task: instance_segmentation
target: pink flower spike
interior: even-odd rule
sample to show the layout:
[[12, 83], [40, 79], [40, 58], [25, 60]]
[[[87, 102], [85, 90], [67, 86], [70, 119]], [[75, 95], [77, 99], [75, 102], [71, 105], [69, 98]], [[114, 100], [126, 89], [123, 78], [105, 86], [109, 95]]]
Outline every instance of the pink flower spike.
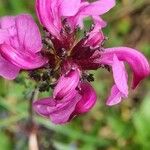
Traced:
[[114, 85], [111, 90], [111, 94], [106, 103], [106, 105], [110, 106], [115, 105], [121, 102], [121, 98], [124, 97], [123, 95], [118, 89], [116, 85]]
[[105, 64], [109, 64], [110, 66], [113, 60], [114, 54], [115, 54], [120, 61], [124, 61], [128, 63], [131, 67], [133, 71], [133, 80], [132, 87], [134, 90], [141, 80], [150, 75], [150, 68], [149, 64], [147, 60], [143, 54], [139, 52], [134, 49], [126, 47], [116, 47], [112, 48], [106, 48], [104, 53], [102, 53], [100, 63]]
[[96, 103], [96, 99], [97, 99], [96, 93], [92, 86], [90, 84], [86, 83], [81, 83], [80, 88], [81, 88], [81, 92], [80, 93], [82, 96], [80, 100], [77, 104], [75, 109], [74, 114], [80, 114], [88, 112], [94, 105]]
[[53, 97], [57, 99], [57, 98], [60, 99], [61, 99], [66, 95], [76, 88], [79, 82], [80, 77], [80, 73], [79, 73], [78, 69], [74, 69], [76, 70], [69, 70], [71, 71], [66, 74], [64, 74], [60, 77], [56, 86], [53, 93]]

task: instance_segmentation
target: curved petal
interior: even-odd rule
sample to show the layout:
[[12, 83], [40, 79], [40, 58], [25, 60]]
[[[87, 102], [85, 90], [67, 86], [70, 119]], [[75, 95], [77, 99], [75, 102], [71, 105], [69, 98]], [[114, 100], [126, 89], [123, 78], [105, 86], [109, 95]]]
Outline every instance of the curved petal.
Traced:
[[0, 44], [4, 43], [4, 41], [6, 41], [9, 37], [8, 32], [5, 30], [0, 29]]
[[61, 124], [66, 123], [71, 120], [73, 116], [72, 115], [72, 114], [75, 109], [77, 103], [80, 99], [81, 97], [77, 92], [75, 96], [70, 99], [66, 101], [65, 99], [65, 102], [63, 104], [63, 106], [62, 106], [55, 112], [50, 115], [50, 118], [52, 121], [53, 122], [56, 124]]
[[74, 90], [63, 98], [63, 99], [58, 101], [52, 98], [48, 98], [40, 100], [37, 101], [33, 103], [33, 106], [36, 112], [41, 115], [47, 117], [49, 117], [52, 121], [53, 123], [58, 124], [62, 124], [68, 122], [72, 113], [74, 110], [77, 103], [80, 99], [81, 98], [79, 94], [78, 94], [76, 90]]
[[98, 31], [95, 29], [89, 33], [89, 38], [87, 39], [85, 44], [88, 46], [90, 46], [94, 48], [101, 46], [100, 45], [104, 40], [104, 36], [102, 31]]
[[59, 6], [61, 13], [60, 11], [62, 17], [63, 16], [74, 16], [78, 11], [80, 7], [81, 0], [70, 0], [68, 3], [68, 0], [61, 0], [60, 7]]
[[1, 76], [9, 80], [12, 80], [16, 78], [19, 73], [20, 70], [21, 69], [16, 66], [12, 64], [6, 60], [0, 55], [0, 76]]
[[49, 117], [50, 112], [50, 108], [51, 110], [54, 109], [55, 110], [57, 104], [55, 100], [56, 99], [54, 99], [50, 97], [48, 98], [47, 98], [35, 101], [33, 104], [33, 107], [36, 112], [40, 115], [47, 117]]
[[0, 20], [0, 28], [3, 29], [7, 29], [12, 27], [15, 26], [15, 16], [4, 16], [6, 17], [1, 17]]
[[8, 45], [4, 44], [3, 43], [0, 47], [1, 51], [1, 55], [8, 61], [22, 69], [33, 69], [38, 68], [46, 64], [47, 62], [48, 61], [39, 54], [29, 53], [26, 51], [21, 51], [21, 50], [19, 51], [15, 49]]
[[124, 62], [119, 61], [116, 55], [114, 53], [112, 68], [114, 78], [115, 82], [115, 83], [117, 87], [123, 94], [127, 96], [128, 94], [128, 90], [127, 79], [127, 75], [125, 67], [123, 63]]
[[107, 12], [112, 8], [115, 6], [115, 0], [98, 0], [98, 1], [91, 3], [88, 4], [90, 5], [87, 5], [83, 8], [82, 9], [80, 12], [80, 15], [92, 15], [90, 16], [97, 15], [101, 15]]
[[111, 90], [111, 94], [106, 103], [106, 105], [110, 106], [115, 105], [121, 102], [121, 98], [124, 97], [123, 95], [119, 90], [116, 85], [114, 85]]
[[27, 50], [30, 51], [34, 53], [36, 53], [40, 51], [41, 51], [42, 46], [42, 42], [40, 32], [37, 25], [36, 24], [31, 16], [31, 15], [26, 14], [22, 14], [17, 16], [16, 16], [15, 20], [17, 32], [18, 39], [19, 41], [19, 45], [25, 49], [23, 50]]
[[62, 97], [63, 97], [74, 90], [77, 86], [79, 82], [80, 76], [79, 72], [76, 68], [76, 70], [72, 70], [67, 74], [65, 76], [65, 74], [60, 77], [58, 81], [58, 83], [55, 88], [53, 94], [53, 96], [57, 99], [62, 99]]
[[80, 100], [77, 104], [74, 112], [76, 114], [80, 114], [88, 112], [94, 105], [96, 101], [97, 98], [96, 93], [92, 86], [90, 84], [86, 83], [81, 83], [81, 93], [80, 91], [81, 96], [82, 96]]
[[[41, 25], [42, 23], [44, 27], [46, 27], [49, 32], [53, 35], [57, 37], [59, 37], [59, 33], [61, 29], [57, 27], [56, 28], [53, 21], [55, 20], [53, 19], [56, 19], [58, 20], [58, 15], [59, 17], [58, 11], [57, 14], [55, 14], [54, 13], [52, 9], [58, 9], [58, 6], [52, 5], [55, 3], [58, 4], [55, 1], [57, 0], [36, 0], [36, 11], [39, 19], [41, 23]], [[55, 15], [55, 18], [54, 18], [53, 14], [54, 15]], [[59, 24], [59, 22], [56, 23]], [[53, 8], [51, 7], [53, 6]]]
[[103, 20], [101, 17], [97, 16], [92, 16], [94, 23], [94, 28], [90, 33], [89, 31], [89, 35], [88, 39], [87, 39], [85, 44], [95, 48], [100, 46], [103, 42], [105, 38], [103, 33], [101, 29], [106, 26], [106, 22], [104, 21]]
[[[75, 16], [69, 17], [69, 19], [68, 19], [72, 27], [73, 28], [74, 28], [79, 25], [82, 29], [83, 27], [83, 20], [85, 17], [92, 16], [94, 21], [95, 21], [95, 18], [97, 22], [98, 20], [99, 15], [102, 15], [107, 12], [112, 8], [115, 6], [115, 0], [99, 0], [91, 3], [87, 2], [82, 2], [80, 6], [80, 8], [78, 12]], [[99, 23], [101, 23], [101, 27], [105, 27], [106, 25], [106, 23], [101, 19], [100, 18]]]
[[111, 66], [113, 58], [114, 54], [115, 54], [120, 61], [125, 61], [130, 65], [132, 69], [134, 74], [133, 79], [132, 88], [134, 88], [138, 85], [141, 80], [150, 75], [150, 68], [149, 64], [147, 60], [143, 54], [139, 52], [134, 49], [126, 47], [116, 47], [112, 48], [108, 48], [104, 50], [106, 51], [101, 54], [101, 58], [99, 60], [100, 62], [98, 63], [106, 64], [110, 64]]

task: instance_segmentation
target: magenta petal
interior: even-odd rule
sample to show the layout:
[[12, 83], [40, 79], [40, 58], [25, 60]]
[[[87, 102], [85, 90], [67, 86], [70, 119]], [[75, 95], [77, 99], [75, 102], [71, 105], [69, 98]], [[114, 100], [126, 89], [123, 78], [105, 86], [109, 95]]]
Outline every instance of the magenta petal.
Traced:
[[9, 38], [8, 32], [5, 30], [0, 29], [0, 44], [1, 44]]
[[112, 62], [114, 54], [117, 56], [120, 61], [125, 61], [130, 65], [132, 69], [134, 74], [132, 88], [135, 88], [141, 80], [150, 75], [150, 68], [149, 64], [147, 60], [143, 54], [139, 52], [134, 49], [126, 47], [115, 47], [113, 48], [107, 48], [103, 54], [102, 52], [100, 63], [107, 64]]
[[76, 90], [73, 91], [67, 95], [61, 100], [56, 100], [52, 98], [48, 98], [44, 99], [34, 102], [33, 106], [36, 112], [41, 115], [47, 117], [49, 117], [52, 121], [52, 122], [56, 124], [60, 124], [68, 122], [72, 113], [74, 110], [77, 103], [81, 98], [79, 94], [78, 94]]
[[8, 61], [22, 69], [33, 69], [38, 68], [42, 66], [46, 63], [47, 63], [47, 60], [44, 58], [39, 54], [30, 53], [27, 51], [19, 51], [15, 49], [8, 45], [4, 44], [3, 43], [0, 47], [2, 56]]
[[121, 102], [121, 99], [123, 95], [122, 94], [118, 89], [116, 85], [114, 85], [111, 90], [111, 94], [106, 103], [106, 105], [110, 106], [115, 105]]
[[6, 17], [1, 17], [0, 20], [0, 28], [3, 29], [7, 29], [13, 27], [15, 24], [15, 17], [13, 16], [4, 16]]
[[53, 113], [51, 113], [50, 118], [52, 121], [53, 122], [56, 124], [62, 124], [67, 122], [70, 121], [71, 117], [72, 119], [72, 114], [74, 111], [77, 103], [81, 98], [81, 97], [77, 92], [76, 95], [70, 99], [66, 101], [64, 99], [63, 101], [65, 101], [65, 102], [60, 105], [60, 106], [62, 106]]
[[80, 7], [81, 0], [70, 0], [68, 3], [68, 0], [62, 0], [60, 4], [60, 9], [61, 13], [60, 11], [61, 16], [71, 16], [75, 15], [78, 11]]
[[72, 70], [67, 74], [65, 76], [65, 74], [60, 77], [58, 81], [58, 83], [55, 88], [54, 91], [53, 95], [57, 100], [57, 98], [60, 99], [69, 93], [76, 88], [79, 82], [80, 75], [78, 70], [76, 69], [77, 70]]
[[[51, 34], [57, 37], [59, 36], [59, 33], [61, 29], [57, 27], [59, 26], [58, 25], [60, 21], [60, 19], [58, 23], [58, 15], [59, 17], [58, 10], [57, 1], [55, 0], [36, 0], [36, 8], [37, 14], [41, 23], [41, 25], [42, 23], [44, 27], [46, 27]], [[57, 25], [54, 25], [54, 19], [56, 23], [55, 24]], [[55, 9], [56, 12], [55, 13], [53, 9]]]
[[3, 58], [2, 57], [0, 54], [0, 76], [1, 76], [9, 80], [12, 80], [16, 78], [19, 73], [20, 70], [21, 69], [16, 66], [12, 64]]
[[16, 19], [16, 26], [18, 37], [19, 43], [24, 49], [21, 50], [25, 50], [25, 49], [34, 53], [36, 53], [40, 51], [42, 47], [42, 42], [40, 32], [37, 25], [36, 24], [31, 16], [26, 14], [21, 14], [23, 15], [16, 16], [15, 21]]
[[114, 55], [112, 67], [113, 74], [115, 82], [115, 83], [117, 87], [120, 91], [121, 92], [125, 95], [127, 96], [128, 94], [128, 90], [127, 79], [127, 75], [125, 67], [123, 63], [124, 62], [119, 61], [116, 55]]
[[83, 8], [82, 9], [80, 13], [80, 15], [92, 15], [90, 16], [97, 15], [101, 15], [107, 12], [112, 8], [115, 6], [115, 0], [98, 0], [98, 1], [91, 3], [88, 5], [87, 5]]
[[34, 102], [33, 105], [35, 111], [39, 114], [43, 116], [49, 117], [50, 112], [51, 110], [49, 109], [55, 109], [57, 103], [56, 102], [54, 99], [49, 97], [50, 98], [47, 98], [40, 100]]
[[81, 93], [80, 93], [82, 96], [80, 100], [77, 104], [75, 110], [75, 114], [79, 114], [88, 112], [94, 105], [96, 101], [97, 98], [96, 93], [92, 86], [90, 84], [86, 83], [81, 83]]

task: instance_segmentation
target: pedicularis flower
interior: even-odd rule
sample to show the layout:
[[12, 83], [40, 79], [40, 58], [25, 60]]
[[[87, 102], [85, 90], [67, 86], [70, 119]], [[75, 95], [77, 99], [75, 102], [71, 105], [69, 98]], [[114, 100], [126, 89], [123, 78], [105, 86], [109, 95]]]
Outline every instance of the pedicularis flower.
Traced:
[[[20, 70], [30, 70], [30, 76], [40, 83], [39, 90], [44, 91], [49, 89], [49, 87], [54, 88], [52, 97], [45, 98], [37, 101], [33, 104], [35, 111], [41, 115], [50, 118], [54, 123], [59, 124], [65, 123], [71, 120], [74, 116], [88, 112], [94, 105], [96, 101], [96, 94], [89, 82], [94, 80], [93, 74], [88, 74], [88, 70], [96, 70], [101, 68], [105, 68], [113, 73], [114, 84], [111, 90], [111, 93], [106, 103], [108, 105], [114, 105], [120, 103], [122, 98], [126, 98], [128, 95], [128, 83], [127, 85], [128, 76], [125, 67], [124, 62], [128, 63], [133, 71], [133, 79], [132, 88], [134, 89], [139, 83], [139, 82], [150, 74], [150, 69], [149, 64], [143, 54], [132, 48], [124, 47], [104, 48], [103, 45], [106, 38], [101, 30], [106, 26], [106, 22], [100, 17], [105, 13], [115, 6], [115, 0], [98, 0], [90, 3], [85, 0], [36, 0], [36, 9], [39, 20], [43, 26], [44, 32], [43, 42], [41, 42], [41, 37], [37, 26], [34, 22], [30, 15], [23, 14], [15, 17], [4, 17], [0, 19], [0, 75], [8, 79], [14, 79]], [[84, 25], [83, 21], [86, 17], [90, 17], [93, 23], [89, 31], [81, 35], [79, 31], [84, 31]]]

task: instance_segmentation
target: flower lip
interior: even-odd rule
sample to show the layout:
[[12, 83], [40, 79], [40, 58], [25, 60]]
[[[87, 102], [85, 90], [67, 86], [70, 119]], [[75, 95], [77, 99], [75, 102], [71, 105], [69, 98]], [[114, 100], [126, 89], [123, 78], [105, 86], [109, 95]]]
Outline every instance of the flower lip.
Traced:
[[55, 88], [53, 93], [53, 97], [57, 99], [62, 99], [62, 97], [63, 97], [69, 93], [73, 90], [75, 90], [78, 85], [80, 77], [80, 73], [79, 73], [78, 69], [73, 69], [75, 70], [71, 70], [67, 73], [62, 75], [58, 80], [58, 82]]
[[[38, 27], [31, 16], [27, 14], [19, 14], [21, 15], [13, 16], [8, 16], [0, 18], [0, 33], [1, 31], [4, 35], [2, 39], [0, 36], [0, 44], [1, 42], [0, 49], [0, 54], [3, 58], [4, 59], [10, 63], [8, 68], [10, 68], [10, 66], [15, 66], [14, 70], [16, 70], [16, 71], [13, 77], [16, 77], [16, 74], [20, 72], [17, 71], [21, 69], [29, 70], [38, 68], [46, 64], [47, 63], [47, 59], [41, 56], [40, 51], [41, 53], [42, 45], [40, 32], [38, 28]], [[4, 65], [6, 63], [1, 63], [2, 66], [2, 64]], [[4, 77], [8, 78], [7, 76]]]
[[41, 115], [45, 117], [50, 118], [53, 123], [58, 124], [62, 124], [66, 123], [70, 120], [71, 114], [72, 114], [74, 110], [76, 105], [80, 98], [80, 96], [75, 89], [74, 91], [73, 89], [72, 93], [70, 93], [64, 97], [63, 98], [61, 101], [59, 101], [50, 97], [48, 98], [42, 99], [37, 101], [33, 103], [33, 107], [36, 112]]
[[35, 69], [40, 67], [46, 64], [47, 62], [48, 61], [39, 54], [37, 54], [25, 52], [24, 53], [20, 51], [20, 52], [16, 50], [10, 46], [5, 44], [4, 44], [0, 46], [1, 50], [1, 53], [4, 58], [10, 62], [18, 67], [21, 67], [19, 68], [27, 70], [31, 69]]
[[106, 64], [111, 65], [113, 61], [112, 61], [114, 54], [115, 54], [120, 61], [124, 61], [128, 63], [133, 71], [133, 80], [132, 87], [133, 89], [136, 88], [140, 81], [146, 77], [150, 75], [150, 66], [147, 60], [143, 54], [134, 49], [126, 47], [116, 47], [112, 48], [106, 48], [104, 52], [102, 53], [101, 54], [101, 59], [97, 60], [100, 64]]
[[82, 82], [80, 85], [80, 87], [81, 91], [79, 92], [82, 96], [80, 100], [79, 101], [76, 106], [75, 111], [74, 113], [76, 114], [80, 114], [88, 112], [94, 105], [96, 102], [97, 96], [95, 91], [90, 84], [86, 82]]

